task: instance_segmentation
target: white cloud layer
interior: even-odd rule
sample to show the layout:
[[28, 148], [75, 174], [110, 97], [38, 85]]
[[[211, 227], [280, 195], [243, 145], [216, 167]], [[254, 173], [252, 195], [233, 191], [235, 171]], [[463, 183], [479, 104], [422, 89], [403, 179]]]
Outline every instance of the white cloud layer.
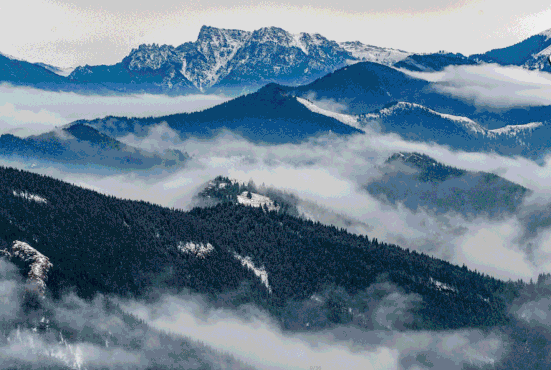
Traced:
[[485, 64], [474, 66], [450, 66], [439, 72], [414, 72], [401, 69], [401, 71], [412, 76], [436, 83], [436, 88], [440, 92], [469, 101], [482, 108], [499, 109], [537, 105], [551, 105], [551, 74], [539, 71], [533, 71], [513, 66], [506, 67], [493, 64]]
[[213, 95], [196, 95], [172, 97], [163, 95], [154, 95], [148, 94], [121, 96], [82, 95], [74, 93], [64, 93], [45, 91], [39, 89], [16, 87], [6, 84], [0, 84], [0, 128], [0, 134], [10, 133], [22, 137], [46, 132], [51, 130], [56, 126], [62, 125], [76, 120], [101, 118], [109, 115], [116, 116], [142, 117], [166, 115], [185, 112], [190, 112], [205, 109], [223, 102], [228, 99]]
[[[348, 138], [323, 138], [302, 144], [265, 146], [252, 144], [227, 131], [212, 141], [190, 139], [182, 142], [165, 123], [150, 129], [150, 135], [143, 138], [128, 135], [122, 141], [149, 149], [161, 150], [174, 147], [194, 156], [183, 168], [168, 172], [149, 172], [90, 174], [72, 174], [70, 169], [56, 168], [36, 168], [32, 170], [119, 197], [148, 201], [166, 206], [187, 209], [193, 205], [192, 198], [205, 183], [219, 175], [227, 176], [246, 183], [251, 179], [257, 184], [264, 184], [294, 193], [305, 201], [300, 208], [307, 213], [314, 213], [321, 222], [333, 222], [336, 212], [358, 221], [347, 228], [351, 231], [426, 253], [504, 279], [531, 279], [551, 266], [551, 245], [548, 240], [551, 233], [545, 228], [526, 234], [526, 222], [534, 210], [541, 210], [551, 203], [551, 184], [548, 180], [551, 167], [549, 157], [543, 167], [523, 158], [506, 158], [492, 154], [456, 152], [442, 146], [405, 142], [395, 135], [379, 135], [374, 133]], [[523, 213], [499, 220], [479, 216], [475, 219], [467, 219], [455, 213], [436, 216], [424, 208], [414, 212], [399, 204], [395, 207], [383, 203], [366, 192], [361, 186], [381, 176], [379, 166], [395, 151], [414, 151], [424, 153], [443, 163], [468, 170], [492, 172], [532, 190], [534, 194], [527, 201]], [[26, 165], [4, 162], [8, 164], [30, 168]], [[322, 209], [330, 210], [334, 214], [326, 213]]]

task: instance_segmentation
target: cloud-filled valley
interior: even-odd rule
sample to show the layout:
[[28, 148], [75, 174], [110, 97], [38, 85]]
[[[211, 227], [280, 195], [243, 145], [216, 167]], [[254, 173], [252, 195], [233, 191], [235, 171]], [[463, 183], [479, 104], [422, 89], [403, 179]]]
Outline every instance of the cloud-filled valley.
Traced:
[[[537, 278], [551, 269], [551, 155], [543, 155], [539, 163], [523, 157], [454, 149], [444, 145], [403, 140], [398, 134], [376, 132], [367, 127], [365, 133], [346, 136], [323, 134], [298, 143], [258, 144], [224, 128], [209, 139], [192, 135], [183, 136], [166, 122], [157, 122], [115, 137], [123, 144], [157, 154], [177, 149], [191, 157], [173, 166], [158, 165], [133, 171], [99, 167], [88, 170], [84, 166], [8, 157], [0, 158], [0, 165], [45, 175], [113, 197], [147, 202], [186, 212], [204, 204], [197, 196], [217, 176], [279, 190], [299, 199], [297, 208], [302, 217], [383, 242], [397, 245], [503, 281], [539, 281], [536, 286], [527, 284], [503, 311], [513, 324], [478, 329], [436, 330], [411, 330], [411, 325], [428, 323], [418, 313], [428, 304], [421, 295], [405, 291], [382, 275], [365, 289], [353, 293], [336, 286], [326, 286], [310, 298], [287, 302], [274, 312], [241, 299], [253, 288], [244, 286], [216, 295], [149, 287], [142, 297], [101, 295], [85, 299], [70, 291], [46, 297], [27, 312], [28, 286], [17, 273], [18, 266], [0, 260], [0, 354], [11, 367], [94, 368], [204, 368], [305, 369], [322, 370], [346, 368], [354, 369], [511, 368], [527, 364], [516, 354], [528, 354], [533, 347], [545, 351], [537, 336], [545, 337], [551, 331], [548, 282]], [[147, 117], [202, 110], [229, 100], [215, 95], [169, 97], [164, 95], [90, 96], [0, 85], [0, 133], [25, 137], [44, 133], [79, 119], [91, 120], [108, 116]], [[441, 164], [474, 173], [491, 173], [526, 190], [513, 211], [492, 213], [477, 210], [463, 213], [445, 204], [436, 210], [428, 206], [415, 207], [369, 191], [369, 184], [379, 182], [396, 191], [391, 179], [414, 192], [426, 185], [411, 179], [423, 171], [407, 163], [387, 163], [394, 153], [423, 153]], [[407, 71], [408, 75], [434, 82], [440, 93], [470, 102], [480, 111], [495, 111], [530, 106], [546, 106], [551, 99], [551, 79], [547, 73], [523, 70], [519, 67], [479, 66], [448, 67], [441, 72], [424, 73]], [[321, 108], [346, 113], [345, 102], [328, 99], [311, 92], [307, 97]], [[439, 191], [483, 190], [462, 178], [443, 180]], [[329, 318], [331, 302], [347, 302], [341, 313], [350, 319], [340, 326]], [[430, 277], [434, 289], [450, 296], [458, 289]], [[480, 306], [494, 302], [492, 297], [474, 296]], [[38, 199], [14, 188], [13, 197]], [[157, 278], [170, 280], [174, 271], [167, 271]], [[124, 227], [133, 228], [132, 220], [124, 218]], [[260, 268], [271, 278], [269, 264]], [[527, 340], [522, 336], [532, 329], [535, 334]], [[507, 290], [491, 294], [507, 296]]]
[[480, 109], [492, 110], [509, 109], [518, 107], [537, 106], [545, 106], [551, 103], [551, 73], [511, 66], [501, 66], [497, 64], [485, 64], [470, 66], [449, 66], [440, 72], [417, 72], [400, 69], [405, 73], [412, 76], [436, 83], [435, 86], [438, 91], [471, 102]]
[[[462, 264], [499, 278], [529, 280], [544, 271], [549, 262], [548, 231], [547, 227], [527, 232], [527, 221], [535, 211], [545, 212], [549, 203], [549, 160], [542, 166], [523, 158], [508, 158], [489, 154], [456, 152], [440, 146], [406, 142], [394, 135], [380, 135], [370, 132], [365, 135], [348, 138], [323, 137], [303, 144], [270, 145], [266, 146], [253, 144], [229, 132], [222, 133], [213, 141], [191, 139], [183, 141], [165, 125], [150, 127], [150, 135], [139, 138], [131, 134], [121, 139], [124, 143], [150, 150], [178, 149], [188, 153], [193, 157], [183, 168], [166, 171], [153, 170], [122, 174], [107, 171], [103, 175], [72, 174], [69, 167], [47, 167], [34, 170], [75, 184], [120, 197], [148, 201], [165, 206], [188, 209], [193, 205], [192, 198], [206, 182], [219, 175], [230, 177], [244, 183], [250, 180], [293, 193], [306, 202], [301, 205], [307, 210], [315, 204], [334, 213], [346, 215], [358, 222], [347, 228], [352, 232], [363, 234], [436, 256], [458, 264]], [[526, 204], [517, 215], [509, 215], [504, 219], [487, 218], [482, 214], [470, 219], [453, 212], [437, 216], [425, 208], [414, 212], [399, 204], [391, 206], [369, 194], [361, 187], [382, 176], [380, 167], [387, 158], [399, 151], [424, 153], [442, 163], [466, 170], [491, 172], [527, 188], [533, 192], [526, 200]], [[495, 260], [486, 258], [496, 251], [505, 253], [512, 258]], [[332, 216], [321, 213], [316, 217], [329, 223]], [[28, 164], [21, 164], [22, 168], [28, 168]]]
[[0, 99], [3, 103], [0, 107], [1, 134], [9, 133], [23, 137], [40, 134], [49, 131], [56, 127], [81, 119], [89, 119], [102, 118], [106, 116], [126, 116], [145, 117], [201, 110], [225, 102], [227, 98], [211, 95], [170, 97], [162, 95], [141, 94], [122, 96], [81, 95], [76, 93], [44, 91], [29, 87], [16, 87], [5, 83], [0, 85]]

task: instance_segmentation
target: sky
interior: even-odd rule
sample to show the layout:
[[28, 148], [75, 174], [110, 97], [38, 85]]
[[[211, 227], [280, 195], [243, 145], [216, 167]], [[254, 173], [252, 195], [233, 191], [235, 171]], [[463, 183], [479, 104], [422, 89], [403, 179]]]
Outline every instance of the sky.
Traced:
[[152, 43], [176, 45], [195, 40], [202, 25], [252, 31], [261, 27], [276, 26], [293, 33], [305, 32], [317, 33], [336, 41], [360, 41], [367, 44], [396, 48], [412, 52], [435, 52], [441, 50], [471, 54], [511, 45], [539, 32], [551, 28], [551, 6], [544, 0], [509, 3], [506, 7], [498, 0], [427, 0], [414, 2], [407, 0], [367, 1], [345, 0], [337, 2], [326, 0], [299, 0], [292, 3], [280, 0], [268, 1], [241, 0], [230, 2], [218, 0], [196, 1], [159, 0], [155, 1], [85, 0], [23, 0], [19, 1], [3, 1], [0, 6], [0, 52], [32, 62], [42, 62], [62, 67], [82, 65], [113, 64], [120, 61], [134, 48], [143, 43]]

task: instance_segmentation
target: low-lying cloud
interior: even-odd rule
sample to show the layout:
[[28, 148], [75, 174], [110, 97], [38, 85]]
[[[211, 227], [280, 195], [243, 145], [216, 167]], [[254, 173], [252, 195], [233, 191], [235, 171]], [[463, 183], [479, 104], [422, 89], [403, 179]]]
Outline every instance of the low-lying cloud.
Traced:
[[100, 118], [111, 115], [116, 116], [142, 117], [166, 115], [185, 112], [190, 112], [205, 109], [224, 102], [229, 99], [213, 95], [193, 95], [172, 97], [164, 95], [140, 94], [119, 96], [85, 95], [74, 93], [46, 91], [27, 87], [16, 87], [5, 83], [0, 85], [0, 130], [0, 134], [10, 133], [22, 137], [44, 133], [51, 130], [55, 127], [81, 119], [91, 119]]
[[[185, 368], [316, 369], [363, 369], [462, 368], [466, 365], [481, 367], [498, 362], [505, 355], [504, 344], [510, 339], [498, 332], [483, 333], [477, 330], [465, 330], [441, 332], [420, 331], [416, 332], [397, 329], [407, 318], [412, 301], [420, 300], [417, 296], [400, 293], [397, 288], [387, 283], [376, 283], [363, 293], [373, 307], [371, 318], [377, 326], [374, 330], [355, 326], [333, 326], [326, 330], [296, 331], [283, 329], [280, 323], [266, 312], [250, 304], [241, 305], [234, 309], [215, 307], [207, 297], [187, 292], [176, 294], [154, 293], [155, 299], [137, 301], [99, 295], [91, 300], [83, 300], [70, 292], [54, 302], [46, 296], [38, 307], [25, 309], [21, 299], [5, 299], [11, 292], [0, 289], [0, 354], [3, 366], [18, 368], [123, 369], [172, 368]], [[12, 285], [15, 291], [23, 292], [24, 286], [15, 266], [0, 258], [0, 286]], [[383, 295], [373, 295], [374, 290]]]
[[[539, 226], [526, 231], [535, 211], [544, 215], [551, 201], [551, 184], [548, 180], [551, 164], [549, 157], [543, 166], [522, 158], [507, 158], [492, 154], [458, 152], [439, 145], [405, 142], [396, 135], [382, 135], [374, 133], [346, 138], [322, 137], [303, 144], [255, 145], [230, 132], [224, 132], [213, 140], [188, 139], [183, 141], [166, 124], [150, 127], [150, 135], [140, 138], [130, 135], [120, 140], [150, 150], [179, 149], [193, 156], [184, 167], [171, 170], [138, 171], [123, 174], [111, 172], [91, 174], [80, 173], [76, 174], [61, 166], [37, 168], [31, 170], [118, 197], [148, 201], [166, 206], [187, 209], [195, 205], [193, 198], [204, 184], [218, 175], [226, 176], [245, 183], [252, 179], [258, 185], [263, 184], [293, 193], [304, 201], [298, 206], [306, 217], [347, 228], [351, 232], [419, 251], [503, 279], [523, 279], [528, 281], [551, 266], [551, 249], [547, 240], [549, 227]], [[437, 215], [424, 208], [413, 211], [399, 203], [394, 206], [370, 195], [364, 188], [367, 183], [382, 176], [380, 166], [389, 156], [397, 151], [422, 152], [445, 164], [473, 171], [484, 171], [496, 173], [533, 191], [518, 214], [495, 219], [482, 215], [467, 219], [463, 216], [452, 212]], [[344, 222], [338, 215], [343, 215], [353, 223]], [[28, 164], [17, 166], [29, 169]], [[504, 258], [490, 258], [497, 255]]]
[[501, 109], [529, 106], [551, 105], [551, 74], [545, 72], [529, 70], [520, 67], [512, 66], [505, 67], [495, 64], [484, 64], [473, 66], [449, 66], [439, 72], [415, 72], [401, 69], [401, 71], [411, 76], [433, 82], [437, 91], [472, 102], [480, 108]]

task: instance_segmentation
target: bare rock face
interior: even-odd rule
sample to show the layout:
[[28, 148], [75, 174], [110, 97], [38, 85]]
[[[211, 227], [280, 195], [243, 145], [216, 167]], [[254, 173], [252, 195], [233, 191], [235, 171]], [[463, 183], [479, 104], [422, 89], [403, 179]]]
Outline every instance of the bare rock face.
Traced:
[[12, 244], [11, 248], [7, 247], [0, 250], [0, 257], [4, 256], [28, 270], [27, 277], [28, 291], [37, 293], [39, 296], [44, 297], [48, 272], [53, 266], [48, 257], [45, 256], [25, 242], [15, 240]]

